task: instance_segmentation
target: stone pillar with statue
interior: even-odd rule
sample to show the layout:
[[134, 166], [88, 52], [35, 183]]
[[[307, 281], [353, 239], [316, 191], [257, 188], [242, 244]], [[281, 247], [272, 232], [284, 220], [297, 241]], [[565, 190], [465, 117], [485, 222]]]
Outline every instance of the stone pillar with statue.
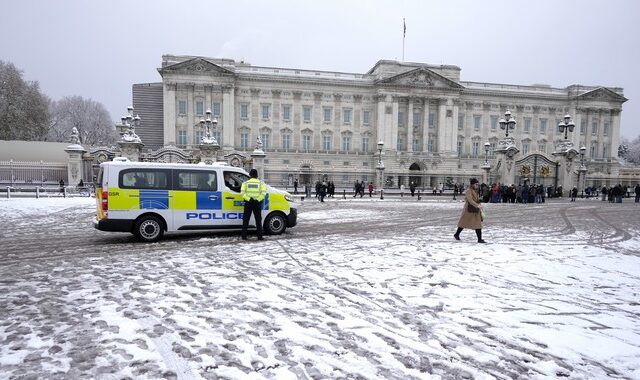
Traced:
[[579, 153], [573, 146], [572, 142], [568, 140], [564, 140], [559, 142], [555, 150], [552, 154], [557, 157], [559, 166], [558, 175], [558, 180], [559, 186], [562, 186], [563, 192], [570, 191], [574, 186], [578, 186], [577, 180], [574, 176], [575, 159]]
[[265, 181], [264, 174], [265, 174], [264, 165], [264, 159], [266, 155], [262, 148], [263, 147], [263, 143], [259, 135], [256, 140], [256, 147], [251, 154], [252, 159], [253, 163], [253, 167], [258, 171], [258, 176], [261, 180]]
[[67, 169], [68, 169], [67, 186], [77, 186], [80, 180], [87, 181], [81, 177], [85, 174], [83, 156], [87, 152], [80, 144], [80, 140], [79, 133], [76, 127], [73, 127], [71, 135], [71, 145], [67, 146], [65, 150], [68, 155]]
[[135, 127], [139, 125], [140, 119], [139, 115], [133, 116], [133, 106], [128, 106], [128, 114], [121, 118], [122, 124], [116, 125], [116, 128], [125, 130], [124, 131], [121, 138], [118, 142], [119, 148], [120, 146], [121, 156], [127, 158], [131, 161], [140, 161], [141, 156], [144, 145], [139, 137], [135, 132]]

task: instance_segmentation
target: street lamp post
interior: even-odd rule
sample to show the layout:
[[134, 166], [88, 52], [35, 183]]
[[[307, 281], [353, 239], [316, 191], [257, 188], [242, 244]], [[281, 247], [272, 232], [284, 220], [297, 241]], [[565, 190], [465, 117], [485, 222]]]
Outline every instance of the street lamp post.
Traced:
[[382, 161], [382, 152], [384, 144], [384, 143], [381, 139], [377, 144], [379, 154], [379, 158], [378, 162], [377, 169], [379, 172], [379, 181], [380, 195], [380, 199], [383, 200], [384, 198], [384, 194], [383, 196], [384, 190], [383, 191], [384, 178], [383, 180], [384, 165]]
[[215, 146], [219, 145], [214, 135], [212, 135], [211, 128], [215, 132], [218, 122], [216, 118], [211, 119], [211, 115], [212, 113], [210, 109], [207, 109], [206, 114], [206, 119], [200, 119], [199, 123], [201, 127], [205, 128], [205, 133], [202, 139], [201, 143]]
[[584, 186], [586, 182], [586, 172], [587, 170], [584, 164], [584, 156], [586, 151], [586, 147], [583, 145], [580, 149], [580, 166], [578, 170], [578, 185], [581, 186], [581, 198], [583, 198], [584, 194]]
[[569, 132], [573, 132], [574, 128], [575, 128], [575, 124], [572, 122], [571, 117], [568, 113], [564, 117], [564, 121], [559, 123], [558, 128], [560, 133], [564, 132], [564, 138], [566, 141], [568, 137], [567, 133]]
[[485, 152], [485, 160], [482, 166], [480, 167], [484, 170], [483, 177], [483, 183], [488, 183], [489, 181], [489, 173], [491, 166], [488, 161], [488, 155], [490, 148], [490, 144], [489, 142], [485, 142], [484, 146]]
[[501, 129], [505, 130], [505, 137], [509, 137], [509, 130], [513, 130], [515, 128], [516, 122], [516, 121], [512, 116], [511, 111], [507, 110], [504, 115], [505, 115], [505, 118], [499, 120], [499, 124]]

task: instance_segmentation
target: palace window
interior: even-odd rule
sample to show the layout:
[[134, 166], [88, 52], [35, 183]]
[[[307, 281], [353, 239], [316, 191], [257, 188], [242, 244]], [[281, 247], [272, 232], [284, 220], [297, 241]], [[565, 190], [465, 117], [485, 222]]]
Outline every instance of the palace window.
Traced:
[[581, 120], [580, 127], [580, 134], [583, 135], [586, 133], [587, 126], [586, 121], [582, 120]]
[[178, 111], [179, 115], [186, 115], [187, 107], [187, 102], [184, 100], [179, 100], [178, 103]]
[[312, 110], [311, 106], [303, 106], [303, 121], [306, 123], [310, 123], [311, 121], [311, 110]]
[[245, 149], [248, 148], [249, 134], [246, 132], [242, 132], [240, 136], [240, 147]]
[[398, 126], [403, 126], [404, 124], [404, 113], [403, 111], [399, 111], [398, 114]]
[[283, 120], [286, 121], [290, 121], [290, 114], [291, 106], [289, 105], [284, 105], [283, 108]]
[[464, 114], [459, 114], [458, 117], [458, 130], [463, 130], [464, 128]]
[[434, 152], [434, 138], [429, 138], [428, 141], [428, 152]]
[[413, 126], [415, 126], [419, 127], [421, 125], [420, 120], [420, 112], [413, 112]]
[[364, 111], [363, 112], [363, 124], [365, 125], [369, 125], [370, 123], [370, 116], [371, 112], [367, 110], [366, 110]]
[[478, 131], [479, 129], [480, 131], [481, 121], [481, 115], [474, 115], [474, 130]]
[[196, 115], [200, 116], [204, 115], [204, 105], [203, 101], [199, 100], [197, 101], [196, 102]]
[[412, 145], [412, 150], [415, 151], [419, 151], [420, 149], [420, 141], [418, 139], [414, 139]]
[[288, 151], [290, 148], [290, 134], [286, 133], [282, 135], [282, 149], [286, 151]]
[[458, 140], [457, 143], [457, 150], [458, 156], [461, 156], [463, 154], [463, 150], [464, 142], [462, 140]]
[[541, 153], [546, 153], [546, 144], [544, 143], [540, 143], [538, 146], [538, 151]]
[[323, 140], [323, 150], [328, 151], [332, 150], [331, 149], [331, 135], [324, 135], [322, 136]]
[[362, 140], [362, 151], [365, 152], [369, 152], [369, 137], [363, 137]]
[[[547, 119], [545, 119], [541, 118], [540, 120], [539, 118], [539, 132], [540, 134], [544, 134], [546, 133]], [[526, 154], [525, 152], [524, 154]]]
[[596, 121], [595, 120], [592, 124], [592, 135], [596, 135], [597, 134], [598, 126], [598, 122]]
[[343, 112], [343, 116], [344, 124], [349, 124], [351, 123], [351, 119], [352, 111], [351, 109], [344, 109]]
[[522, 142], [522, 153], [523, 155], [527, 155], [529, 152], [529, 143]]
[[240, 118], [243, 119], [248, 119], [248, 108], [249, 108], [248, 104], [244, 103], [240, 105]]
[[609, 124], [608, 122], [604, 122], [603, 125], [603, 135], [606, 136], [609, 134]]
[[331, 121], [332, 108], [328, 107], [324, 107], [323, 110], [323, 121], [326, 123], [332, 122]]
[[531, 123], [532, 119], [530, 118], [524, 118], [524, 125], [523, 129], [524, 133], [529, 133], [531, 128]]
[[435, 113], [431, 112], [430, 111], [428, 118], [428, 122], [429, 128], [434, 128], [435, 122]]
[[214, 102], [212, 105], [212, 115], [215, 117], [219, 117], [221, 113], [221, 104], [218, 102]]
[[194, 144], [201, 144], [202, 138], [204, 134], [204, 131], [200, 130], [196, 130], [194, 136]]
[[478, 141], [473, 141], [472, 144], [472, 151], [471, 153], [473, 158], [478, 157], [479, 149], [479, 145], [480, 145]]
[[498, 118], [497, 116], [492, 116], [490, 117], [491, 129], [492, 131], [496, 131], [497, 130]]
[[311, 141], [311, 135], [307, 134], [306, 134], [302, 136], [302, 140], [303, 150], [308, 151], [312, 148]]
[[404, 150], [404, 142], [402, 138], [400, 137], [398, 137], [397, 142], [397, 150], [400, 151]]
[[213, 131], [212, 134], [213, 136], [220, 145], [222, 144], [222, 140], [221, 133], [220, 131]]
[[263, 149], [270, 149], [270, 132], [266, 132], [266, 131], [261, 133], [261, 138], [263, 145]]
[[187, 143], [187, 131], [183, 130], [179, 130], [178, 133], [178, 145], [186, 145]]
[[264, 105], [261, 105], [261, 115], [263, 120], [268, 120], [270, 117], [270, 105], [266, 104], [262, 104]]
[[351, 136], [344, 134], [342, 137], [342, 150], [345, 151], [350, 151], [351, 149]]

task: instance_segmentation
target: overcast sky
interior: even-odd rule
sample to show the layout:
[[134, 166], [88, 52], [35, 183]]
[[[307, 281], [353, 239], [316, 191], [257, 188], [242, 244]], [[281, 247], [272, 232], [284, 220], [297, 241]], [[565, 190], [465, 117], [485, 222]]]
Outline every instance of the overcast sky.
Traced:
[[131, 84], [158, 81], [162, 54], [196, 55], [244, 60], [254, 65], [364, 73], [380, 59], [402, 59], [403, 17], [406, 21], [405, 61], [456, 65], [461, 67], [461, 80], [525, 85], [540, 83], [562, 88], [572, 84], [598, 85], [624, 88], [624, 94], [629, 100], [623, 106], [621, 135], [630, 139], [640, 135], [640, 2], [633, 0], [554, 0], [500, 1], [496, 0], [440, 1], [378, 0], [370, 1], [336, 0], [205, 1], [61, 0], [55, 1], [9, 0], [0, 5], [0, 60], [11, 62], [23, 71], [26, 79], [39, 81], [43, 92], [55, 100], [72, 94], [102, 102], [117, 121], [131, 102]]

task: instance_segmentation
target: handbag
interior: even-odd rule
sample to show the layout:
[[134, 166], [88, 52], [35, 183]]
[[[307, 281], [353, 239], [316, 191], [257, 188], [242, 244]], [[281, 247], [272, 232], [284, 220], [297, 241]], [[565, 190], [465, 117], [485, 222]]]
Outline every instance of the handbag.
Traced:
[[481, 210], [479, 208], [472, 205], [473, 204], [468, 203], [467, 206], [467, 211], [471, 213], [477, 213]]

